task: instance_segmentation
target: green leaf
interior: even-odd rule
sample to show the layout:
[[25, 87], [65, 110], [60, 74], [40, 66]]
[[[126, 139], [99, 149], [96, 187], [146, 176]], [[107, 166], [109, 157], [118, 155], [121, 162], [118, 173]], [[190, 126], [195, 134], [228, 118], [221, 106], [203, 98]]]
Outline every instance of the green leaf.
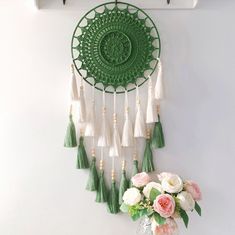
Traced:
[[200, 217], [201, 215], [201, 208], [197, 202], [195, 202], [195, 209], [197, 212]]
[[161, 194], [161, 192], [154, 188], [152, 188], [150, 192], [150, 200], [153, 202], [156, 198], [157, 196]]
[[188, 226], [189, 220], [189, 218], [186, 212], [182, 209], [180, 211], [180, 215], [183, 220], [184, 223], [187, 229]]
[[124, 203], [122, 203], [121, 207], [120, 205], [120, 210], [124, 213], [128, 213], [129, 209], [129, 206]]
[[166, 219], [162, 217], [157, 213], [154, 213], [153, 216], [155, 220], [157, 223], [157, 224], [161, 225], [165, 224]]
[[153, 209], [148, 209], [147, 214], [147, 216], [150, 216], [154, 214], [154, 213]]
[[135, 221], [142, 217], [143, 217], [143, 216], [148, 214], [148, 210], [147, 209], [143, 209], [141, 210], [137, 210], [132, 214], [131, 215], [132, 220]]

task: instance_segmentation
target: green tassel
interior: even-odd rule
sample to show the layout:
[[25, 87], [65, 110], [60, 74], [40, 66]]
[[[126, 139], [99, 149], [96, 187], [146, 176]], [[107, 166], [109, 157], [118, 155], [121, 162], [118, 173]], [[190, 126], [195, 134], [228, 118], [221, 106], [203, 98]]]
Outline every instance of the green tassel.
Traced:
[[[132, 172], [132, 176], [131, 174], [132, 177], [139, 173], [138, 164], [138, 160], [133, 160], [133, 165]], [[130, 187], [134, 186], [133, 185], [131, 179], [130, 182]]]
[[113, 214], [117, 214], [119, 211], [119, 206], [118, 189], [116, 188], [116, 184], [115, 180], [112, 180], [111, 188], [108, 196], [108, 208], [110, 213]]
[[79, 143], [77, 155], [77, 168], [80, 169], [85, 169], [89, 168], [89, 162], [88, 160], [86, 151], [84, 145], [84, 138], [81, 136], [79, 139]]
[[153, 129], [153, 134], [152, 138], [151, 143], [152, 148], [156, 149], [157, 148], [163, 148], [165, 145], [164, 135], [163, 132], [162, 125], [160, 121], [160, 117], [158, 114], [159, 121], [155, 123], [154, 130]]
[[98, 188], [96, 196], [96, 202], [100, 203], [107, 202], [108, 194], [105, 181], [104, 174], [104, 170], [101, 170], [99, 180]]
[[150, 145], [150, 140], [148, 139], [146, 139], [146, 145], [144, 153], [144, 156], [142, 164], [142, 172], [150, 172], [154, 171], [153, 157], [152, 152]]
[[129, 182], [126, 176], [126, 171], [124, 170], [123, 169], [120, 183], [119, 192], [119, 205], [121, 205], [123, 201], [122, 196], [123, 198], [123, 195], [128, 188], [129, 184]]
[[68, 147], [69, 148], [78, 146], [77, 145], [76, 130], [72, 117], [71, 113], [69, 116], [69, 123], [66, 131], [66, 135], [64, 141], [64, 147]]
[[93, 156], [92, 161], [90, 167], [90, 168], [89, 176], [87, 184], [86, 189], [90, 191], [96, 191], [98, 188], [98, 180], [99, 182], [98, 175], [96, 165], [96, 158], [94, 157]]

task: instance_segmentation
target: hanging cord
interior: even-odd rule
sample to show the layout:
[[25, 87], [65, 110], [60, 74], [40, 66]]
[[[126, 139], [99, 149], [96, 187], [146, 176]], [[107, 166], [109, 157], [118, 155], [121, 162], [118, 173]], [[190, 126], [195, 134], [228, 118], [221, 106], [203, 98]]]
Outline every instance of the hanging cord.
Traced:
[[105, 114], [106, 110], [106, 101], [105, 92], [103, 89], [102, 96], [103, 110], [102, 109], [103, 116]]
[[69, 113], [69, 115], [73, 115], [72, 114], [73, 107], [72, 104], [70, 104]]
[[[92, 88], [92, 109], [95, 113], [95, 85], [93, 85]], [[94, 134], [92, 138], [93, 149], [95, 149], [95, 131]], [[93, 115], [95, 115], [94, 113]]]
[[136, 106], [140, 104], [139, 90], [139, 88], [140, 87], [136, 86]]
[[101, 148], [101, 153], [100, 166], [100, 170], [101, 172], [104, 168], [104, 150], [102, 146]]
[[128, 92], [129, 91], [125, 90], [125, 113], [128, 114], [129, 110], [129, 105], [128, 96]]
[[[113, 119], [113, 123], [115, 129], [116, 127], [117, 120], [116, 109], [116, 90], [113, 95], [113, 102], [114, 108]], [[112, 171], [111, 176], [113, 182], [115, 179], [115, 157], [112, 157]]]

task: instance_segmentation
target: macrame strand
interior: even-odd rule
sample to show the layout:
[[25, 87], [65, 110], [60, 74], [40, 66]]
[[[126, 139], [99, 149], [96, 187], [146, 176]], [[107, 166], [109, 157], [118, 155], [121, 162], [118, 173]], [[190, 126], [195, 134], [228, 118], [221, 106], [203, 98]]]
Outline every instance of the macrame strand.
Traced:
[[153, 92], [152, 79], [153, 78], [149, 77], [148, 86], [148, 99], [147, 103], [146, 118], [146, 123], [154, 123], [158, 121], [158, 117], [156, 107], [156, 100], [154, 98]]
[[77, 101], [79, 101], [78, 89], [77, 88], [77, 83], [74, 69], [74, 65], [72, 63], [71, 68], [72, 75], [71, 82], [71, 87], [70, 94], [70, 98], [72, 102]]
[[70, 148], [78, 146], [77, 145], [76, 128], [74, 123], [73, 121], [72, 108], [72, 104], [70, 105], [69, 116], [69, 123], [67, 127], [66, 133], [64, 141], [64, 147]]
[[147, 129], [147, 133], [146, 144], [144, 152], [144, 156], [142, 164], [142, 172], [150, 172], [154, 171], [153, 155], [152, 152], [150, 144], [151, 135], [150, 133], [150, 129]]
[[117, 125], [117, 121], [116, 106], [116, 91], [114, 94], [113, 102], [114, 106], [113, 121], [113, 128], [112, 143], [110, 147], [109, 154], [110, 157], [120, 157], [121, 155], [121, 142], [119, 133]]
[[91, 109], [89, 110], [88, 119], [86, 124], [85, 133], [84, 135], [88, 137], [93, 137], [93, 139], [94, 139], [96, 131], [95, 124], [95, 89], [93, 85], [92, 90], [92, 94]]
[[106, 147], [110, 146], [111, 141], [110, 136], [110, 130], [108, 121], [106, 115], [106, 102], [105, 91], [103, 91], [102, 98], [102, 117], [100, 133], [98, 140], [98, 146], [101, 147]]
[[108, 194], [105, 180], [104, 173], [104, 150], [102, 146], [101, 149], [101, 156], [99, 168], [100, 170], [99, 180], [97, 193], [96, 196], [96, 202], [101, 203], [107, 202]]
[[158, 67], [157, 79], [155, 87], [155, 97], [157, 100], [161, 100], [164, 99], [164, 92], [163, 77], [162, 67], [162, 63], [160, 59], [158, 59], [158, 64], [157, 69]]
[[151, 147], [154, 149], [159, 148], [163, 148], [165, 145], [165, 141], [162, 125], [160, 118], [160, 104], [158, 104], [157, 107], [158, 118], [158, 122], [156, 122], [153, 130], [153, 134], [151, 140]]
[[146, 125], [143, 114], [141, 107], [140, 99], [139, 94], [139, 90], [137, 85], [136, 88], [136, 115], [134, 131], [134, 137], [137, 138], [141, 137], [144, 138], [146, 137]]
[[129, 147], [133, 146], [134, 138], [133, 127], [129, 114], [129, 106], [128, 97], [128, 93], [129, 92], [125, 91], [125, 113], [124, 111], [125, 119], [123, 128], [122, 139], [122, 146], [125, 147]]
[[80, 92], [79, 107], [79, 116], [78, 114], [79, 123], [85, 123], [86, 121], [86, 105], [84, 93], [83, 78], [81, 78]]
[[80, 135], [78, 148], [77, 157], [77, 169], [85, 169], [89, 168], [89, 163], [87, 155], [84, 144], [83, 130], [81, 128], [80, 130]]

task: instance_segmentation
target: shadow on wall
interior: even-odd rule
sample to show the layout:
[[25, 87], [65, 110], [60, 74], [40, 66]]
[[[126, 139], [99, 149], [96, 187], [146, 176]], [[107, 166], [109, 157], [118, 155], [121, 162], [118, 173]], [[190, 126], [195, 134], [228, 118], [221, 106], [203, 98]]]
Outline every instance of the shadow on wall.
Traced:
[[226, 7], [233, 4], [233, 1], [229, 0], [225, 0], [221, 1], [222, 0], [212, 0], [214, 1], [208, 0], [198, 0], [198, 4], [196, 8], [199, 9], [219, 9], [228, 8]]

